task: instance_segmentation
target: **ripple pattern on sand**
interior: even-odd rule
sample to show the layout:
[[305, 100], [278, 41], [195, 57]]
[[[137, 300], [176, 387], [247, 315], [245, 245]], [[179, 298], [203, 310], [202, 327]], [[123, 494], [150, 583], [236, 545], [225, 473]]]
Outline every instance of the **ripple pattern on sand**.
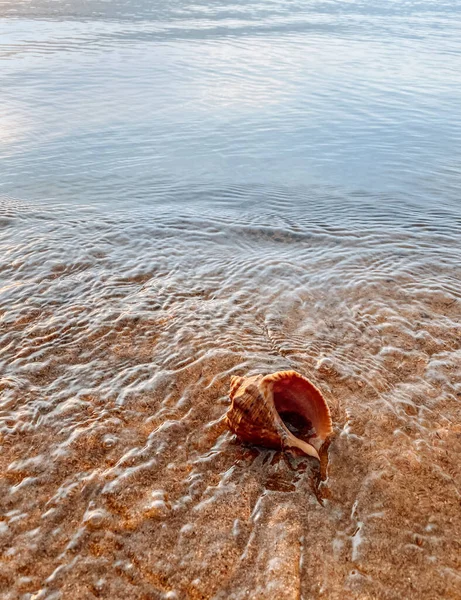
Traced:
[[[454, 211], [437, 213], [395, 203], [342, 198], [316, 192], [233, 188], [208, 192], [210, 200], [197, 207], [195, 192], [171, 209], [168, 203], [114, 211], [57, 205], [48, 209], [5, 198], [1, 206], [0, 289], [1, 545], [4, 555], [0, 576], [7, 598], [122, 598], [248, 598], [307, 598], [380, 597], [456, 597], [459, 587], [460, 493], [461, 321], [460, 246], [461, 222]], [[328, 465], [239, 444], [223, 426], [230, 375], [293, 368], [307, 375], [323, 390], [331, 408], [336, 432], [329, 449]], [[265, 210], [256, 202], [265, 193]]]

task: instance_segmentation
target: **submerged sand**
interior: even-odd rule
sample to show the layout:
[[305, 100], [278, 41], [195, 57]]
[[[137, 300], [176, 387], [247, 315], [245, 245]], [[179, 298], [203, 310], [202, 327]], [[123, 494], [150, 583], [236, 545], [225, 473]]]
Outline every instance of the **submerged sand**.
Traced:
[[[168, 598], [189, 599], [344, 599], [461, 598], [461, 335], [460, 222], [453, 211], [439, 215], [389, 203], [378, 210], [355, 198], [353, 205], [337, 198], [292, 203], [269, 197], [262, 210], [230, 203], [217, 209], [187, 205], [173, 211], [168, 206], [107, 213], [83, 207], [31, 207], [5, 200], [2, 206], [1, 253], [0, 389], [1, 401], [0, 586], [4, 599]], [[243, 445], [223, 426], [231, 375], [269, 372], [292, 368], [310, 378], [325, 396], [332, 412], [335, 433], [320, 466], [315, 460]]]

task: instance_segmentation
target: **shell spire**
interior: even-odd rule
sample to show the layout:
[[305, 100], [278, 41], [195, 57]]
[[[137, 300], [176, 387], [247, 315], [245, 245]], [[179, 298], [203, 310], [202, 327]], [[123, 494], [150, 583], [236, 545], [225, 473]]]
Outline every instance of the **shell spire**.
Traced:
[[[257, 375], [249, 377], [232, 377], [229, 395], [231, 400], [231, 405], [226, 415], [227, 425], [242, 441], [271, 448], [282, 449], [296, 448], [306, 454], [319, 459], [318, 452], [325, 441], [332, 432], [332, 423], [328, 405], [319, 390], [307, 379], [295, 371], [281, 371], [267, 375]], [[289, 430], [283, 419], [283, 415], [288, 413], [293, 414], [312, 426], [313, 432], [308, 436], [308, 442], [298, 438]]]

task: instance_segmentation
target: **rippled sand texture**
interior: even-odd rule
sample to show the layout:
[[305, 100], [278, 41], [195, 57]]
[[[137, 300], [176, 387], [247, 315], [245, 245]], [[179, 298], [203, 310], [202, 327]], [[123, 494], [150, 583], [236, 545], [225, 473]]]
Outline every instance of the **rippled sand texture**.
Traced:
[[[1, 452], [0, 535], [2, 554], [0, 582], [3, 598], [132, 598], [227, 599], [460, 598], [461, 592], [460, 552], [461, 352], [460, 216], [448, 209], [435, 211], [393, 203], [385, 198], [349, 200], [305, 192], [296, 197], [255, 189], [222, 191], [208, 204], [185, 203], [176, 206], [136, 207], [110, 214], [87, 207], [33, 207], [9, 200], [2, 200], [0, 263], [1, 288]], [[231, 375], [287, 369], [303, 372], [324, 392], [332, 411], [335, 434], [321, 469], [314, 460], [241, 445], [222, 425]]]

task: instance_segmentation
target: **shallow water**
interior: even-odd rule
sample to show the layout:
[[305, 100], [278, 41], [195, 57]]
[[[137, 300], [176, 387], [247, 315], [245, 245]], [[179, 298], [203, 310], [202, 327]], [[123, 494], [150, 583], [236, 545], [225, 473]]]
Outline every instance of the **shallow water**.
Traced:
[[[6, 599], [168, 598], [173, 599], [461, 598], [461, 476], [461, 210], [459, 206], [461, 29], [460, 3], [390, 2], [241, 3], [121, 2], [4, 2], [0, 4], [0, 132], [0, 465], [0, 590]], [[223, 426], [231, 375], [294, 369], [308, 376], [323, 392], [333, 413], [334, 435], [319, 465], [314, 460], [242, 445]]]

